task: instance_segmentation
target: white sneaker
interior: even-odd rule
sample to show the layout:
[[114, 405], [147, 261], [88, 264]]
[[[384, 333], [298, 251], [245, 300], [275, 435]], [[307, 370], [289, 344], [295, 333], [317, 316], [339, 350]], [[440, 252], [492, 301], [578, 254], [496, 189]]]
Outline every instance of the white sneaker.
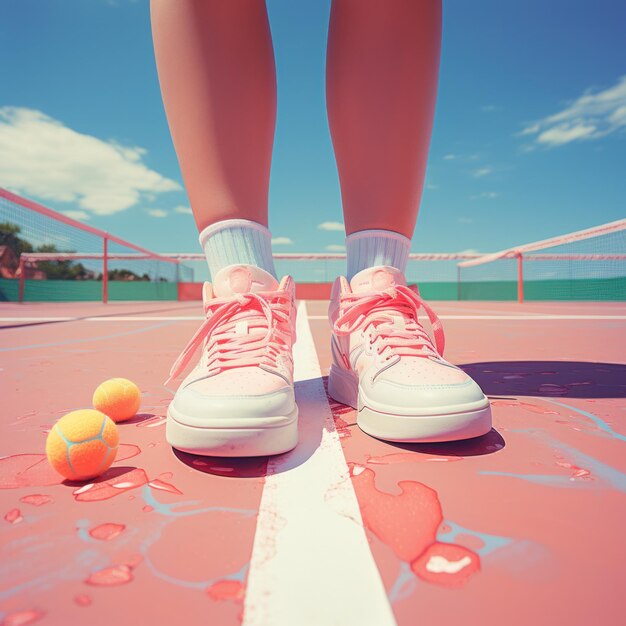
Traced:
[[295, 341], [295, 286], [291, 277], [284, 277], [279, 284], [273, 276], [259, 268], [247, 265], [233, 265], [222, 269], [215, 277], [214, 284], [204, 283], [203, 296], [206, 318], [172, 368], [168, 382], [180, 374], [199, 347], [202, 351], [199, 363], [183, 381], [169, 406], [167, 414], [166, 439], [174, 448], [196, 454], [222, 456], [249, 456], [279, 454], [295, 448], [298, 439], [297, 408], [294, 396], [292, 346]]
[[[444, 337], [442, 325], [436, 315], [415, 290], [407, 287], [403, 274], [391, 266], [378, 266], [361, 271], [349, 282], [343, 277], [338, 278], [333, 287], [329, 311], [329, 317], [333, 330], [331, 347], [333, 359], [330, 371], [328, 391], [332, 399], [358, 409], [357, 423], [366, 433], [381, 439], [402, 442], [434, 442], [467, 439], [485, 434], [491, 430], [490, 403], [478, 385], [462, 370], [443, 359]], [[434, 344], [418, 319], [419, 308], [424, 309], [432, 325]]]

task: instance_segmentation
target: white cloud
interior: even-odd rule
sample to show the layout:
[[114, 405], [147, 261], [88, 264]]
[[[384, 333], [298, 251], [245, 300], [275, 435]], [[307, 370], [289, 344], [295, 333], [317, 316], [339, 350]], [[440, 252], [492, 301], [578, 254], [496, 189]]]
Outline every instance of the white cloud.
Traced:
[[626, 74], [613, 86], [594, 93], [590, 89], [564, 109], [554, 114], [529, 124], [521, 131], [520, 135], [525, 136], [534, 135], [534, 142], [550, 147], [560, 146], [574, 141], [597, 139], [618, 131], [626, 127]]
[[453, 154], [448, 154], [443, 157], [444, 160], [455, 160], [457, 157], [457, 155]]
[[61, 212], [68, 217], [73, 218], [71, 219], [86, 221], [90, 219], [90, 215], [87, 212], [79, 210], [69, 210]]
[[344, 245], [336, 244], [331, 244], [326, 246], [326, 250], [332, 252], [342, 252], [346, 249]]
[[192, 210], [190, 207], [182, 205], [181, 205], [174, 207], [173, 211], [177, 213], [186, 214], [192, 214]]
[[181, 190], [180, 184], [150, 169], [143, 161], [147, 151], [143, 148], [125, 146], [75, 131], [40, 111], [25, 108], [1, 107], [0, 112], [0, 178], [5, 186], [17, 192], [46, 201], [73, 202], [82, 210], [99, 215], [107, 215], [119, 212], [136, 205], [147, 195]]
[[486, 105], [482, 105], [481, 110], [484, 112], [494, 112], [501, 111], [502, 107], [498, 105], [490, 104]]
[[492, 173], [493, 169], [488, 166], [486, 166], [472, 171], [472, 176], [476, 178], [478, 178], [486, 176]]
[[281, 236], [279, 237], [275, 237], [271, 239], [272, 246], [273, 245], [293, 245], [293, 240], [288, 237]]
[[146, 211], [151, 217], [160, 218], [164, 218], [168, 216], [168, 212], [162, 209], [147, 209]]
[[322, 230], [329, 231], [344, 231], [344, 224], [340, 222], [327, 221], [322, 223], [318, 224], [317, 228]]
[[580, 124], [573, 126], [563, 124], [544, 131], [536, 138], [537, 142], [554, 146], [558, 145], [562, 145], [569, 142], [591, 136], [597, 129], [595, 125], [587, 126]]
[[482, 198], [493, 199], [497, 198], [499, 195], [499, 193], [491, 191], [487, 192], [483, 192], [477, 195], [474, 195], [470, 196], [470, 199], [473, 200]]

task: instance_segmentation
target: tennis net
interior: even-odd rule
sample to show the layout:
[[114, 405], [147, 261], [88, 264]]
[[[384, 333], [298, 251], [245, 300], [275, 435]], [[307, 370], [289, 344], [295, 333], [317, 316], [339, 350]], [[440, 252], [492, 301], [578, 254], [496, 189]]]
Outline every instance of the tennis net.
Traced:
[[605, 224], [536, 242], [518, 246], [459, 263], [459, 298], [465, 300], [566, 300], [626, 301], [626, 219]]
[[147, 300], [177, 300], [177, 283], [192, 274], [175, 259], [163, 256], [73, 219], [0, 187], [0, 301], [32, 301]]

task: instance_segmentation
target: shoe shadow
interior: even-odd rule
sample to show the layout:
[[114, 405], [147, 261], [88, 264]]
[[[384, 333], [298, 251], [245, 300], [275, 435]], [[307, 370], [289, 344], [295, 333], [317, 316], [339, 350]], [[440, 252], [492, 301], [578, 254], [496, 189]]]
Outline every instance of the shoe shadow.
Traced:
[[502, 436], [493, 428], [489, 432], [484, 435], [470, 439], [449, 442], [427, 443], [411, 443], [385, 442], [393, 447], [421, 454], [440, 456], [466, 457], [492, 454], [500, 451], [505, 448], [506, 442]]
[[296, 381], [294, 386], [299, 413], [298, 420], [299, 442], [293, 450], [279, 455], [251, 457], [221, 457], [194, 455], [173, 449], [174, 455], [182, 462], [194, 470], [217, 476], [235, 478], [254, 478], [263, 477], [269, 474], [277, 474], [291, 470], [307, 461], [319, 447], [325, 427], [325, 420], [328, 414], [327, 396], [321, 378]]
[[508, 361], [504, 362], [482, 362], [465, 364], [459, 366], [476, 381], [487, 395], [499, 395], [576, 398], [626, 398], [626, 364], [570, 361]]

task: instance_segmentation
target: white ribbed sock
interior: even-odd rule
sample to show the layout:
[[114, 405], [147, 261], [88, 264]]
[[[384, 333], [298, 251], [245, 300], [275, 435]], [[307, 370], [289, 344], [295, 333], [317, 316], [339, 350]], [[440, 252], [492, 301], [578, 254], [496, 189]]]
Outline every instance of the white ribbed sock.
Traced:
[[347, 277], [349, 281], [359, 272], [370, 267], [385, 265], [391, 266], [405, 273], [411, 244], [411, 240], [401, 234], [386, 230], [373, 229], [360, 231], [353, 233], [346, 238], [347, 262]]
[[219, 270], [227, 266], [235, 264], [247, 264], [256, 266], [276, 276], [272, 255], [271, 242], [271, 233], [265, 226], [253, 221], [242, 219], [232, 219], [217, 222], [203, 229], [199, 237], [201, 245], [205, 253], [211, 276], [214, 277]]

